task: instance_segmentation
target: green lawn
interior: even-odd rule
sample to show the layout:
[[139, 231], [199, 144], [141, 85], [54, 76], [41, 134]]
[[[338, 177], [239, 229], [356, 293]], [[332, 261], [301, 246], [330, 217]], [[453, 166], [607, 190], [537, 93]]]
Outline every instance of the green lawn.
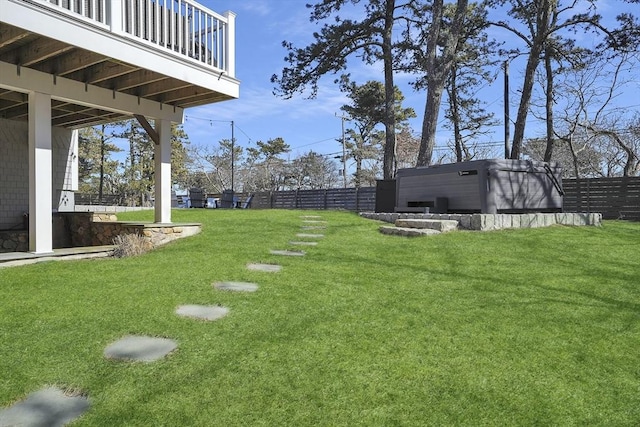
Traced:
[[[52, 262], [0, 270], [0, 408], [50, 384], [87, 392], [93, 408], [73, 425], [210, 426], [544, 425], [637, 426], [640, 422], [640, 224], [611, 221], [600, 227], [569, 227], [491, 232], [459, 232], [414, 239], [380, 235], [377, 223], [346, 212], [223, 210], [175, 210], [173, 221], [203, 222], [203, 233], [134, 258]], [[102, 355], [105, 346], [126, 334], [145, 334], [178, 340], [179, 349], [164, 360], [147, 364], [108, 361]], [[288, 244], [300, 230], [302, 215], [319, 214], [330, 224], [318, 246], [306, 248], [305, 258], [270, 256], [269, 249], [293, 249]], [[219, 304], [230, 308], [230, 315], [215, 322], [194, 321], [175, 316], [174, 309], [181, 304]], [[261, 285], [256, 293], [233, 293], [214, 290], [210, 284], [217, 281], [250, 281]], [[284, 269], [278, 274], [247, 271], [247, 262], [280, 263]], [[120, 219], [151, 218], [152, 212], [120, 215]]]

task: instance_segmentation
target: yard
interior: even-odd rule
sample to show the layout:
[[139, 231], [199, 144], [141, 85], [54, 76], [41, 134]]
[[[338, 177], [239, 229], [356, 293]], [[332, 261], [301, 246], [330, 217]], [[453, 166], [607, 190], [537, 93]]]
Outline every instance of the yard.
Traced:
[[[203, 222], [203, 232], [138, 257], [46, 263], [0, 270], [0, 409], [45, 386], [55, 385], [88, 395], [92, 408], [73, 425], [111, 426], [120, 425], [324, 426], [433, 425], [567, 425], [638, 426], [640, 415], [640, 223], [609, 221], [602, 227], [568, 227], [490, 232], [457, 232], [430, 237], [410, 239], [378, 234], [378, 223], [345, 211], [173, 210], [174, 222]], [[121, 363], [103, 358], [104, 347], [128, 333], [174, 338], [180, 347], [166, 358], [152, 363]], [[288, 249], [303, 225], [301, 215], [320, 215], [328, 224], [317, 246], [304, 246], [305, 257], [285, 257], [269, 254], [270, 249]], [[174, 315], [180, 304], [221, 305], [230, 308], [229, 316], [214, 322], [194, 321]], [[247, 281], [260, 285], [255, 293], [224, 292], [211, 287], [216, 281]], [[277, 263], [284, 267], [278, 274], [246, 270], [249, 262]], [[152, 219], [153, 212], [119, 215], [121, 219]]]

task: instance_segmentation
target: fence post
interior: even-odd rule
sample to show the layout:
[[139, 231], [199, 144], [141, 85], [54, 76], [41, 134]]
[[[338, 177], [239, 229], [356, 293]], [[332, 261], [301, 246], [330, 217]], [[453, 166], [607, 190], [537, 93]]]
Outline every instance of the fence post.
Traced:
[[590, 213], [591, 213], [591, 203], [590, 186], [590, 182], [588, 178], [587, 180], [587, 212]]

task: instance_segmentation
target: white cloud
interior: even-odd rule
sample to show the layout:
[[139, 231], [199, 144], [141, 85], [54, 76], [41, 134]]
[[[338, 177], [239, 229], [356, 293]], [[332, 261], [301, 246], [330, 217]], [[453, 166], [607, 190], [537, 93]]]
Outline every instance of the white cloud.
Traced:
[[268, 0], [251, 0], [253, 1], [239, 3], [237, 7], [239, 11], [242, 11], [255, 14], [261, 16], [265, 16], [270, 15], [273, 11], [272, 7], [273, 2]]
[[347, 97], [332, 85], [325, 84], [320, 87], [317, 99], [306, 99], [301, 96], [295, 96], [290, 99], [284, 99], [277, 97], [267, 88], [257, 88], [241, 90], [240, 99], [219, 104], [213, 104], [193, 109], [193, 115], [219, 118], [221, 120], [233, 120], [242, 117], [246, 121], [268, 117], [281, 117], [285, 116], [296, 119], [332, 114], [339, 112], [339, 108], [348, 101]]
[[[184, 127], [194, 145], [211, 145], [221, 140], [230, 138], [230, 122], [234, 121], [236, 125], [236, 137], [240, 145], [247, 146], [259, 140], [265, 140], [276, 137], [283, 137], [296, 151], [301, 144], [307, 150], [313, 147], [317, 151], [336, 151], [332, 146], [334, 139], [340, 135], [340, 120], [336, 118], [341, 106], [349, 101], [333, 84], [322, 84], [317, 99], [306, 99], [301, 96], [296, 96], [291, 99], [282, 99], [273, 95], [269, 88], [260, 87], [241, 90], [240, 99], [217, 104], [213, 104], [189, 109], [185, 112], [186, 120]], [[330, 141], [317, 145], [318, 141]]]

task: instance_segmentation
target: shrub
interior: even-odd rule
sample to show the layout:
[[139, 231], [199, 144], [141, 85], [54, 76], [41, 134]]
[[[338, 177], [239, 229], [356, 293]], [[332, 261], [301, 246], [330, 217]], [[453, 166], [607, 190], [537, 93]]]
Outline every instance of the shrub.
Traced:
[[147, 243], [142, 235], [138, 234], [123, 234], [116, 236], [113, 240], [113, 244], [117, 246], [114, 250], [114, 256], [120, 258], [135, 256], [143, 254], [147, 251]]

